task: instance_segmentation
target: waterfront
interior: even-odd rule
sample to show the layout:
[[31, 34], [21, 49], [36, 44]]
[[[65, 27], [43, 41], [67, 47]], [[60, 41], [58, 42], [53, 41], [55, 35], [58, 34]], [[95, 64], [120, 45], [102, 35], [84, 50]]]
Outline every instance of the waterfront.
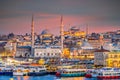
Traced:
[[[58, 78], [53, 75], [47, 75], [43, 76], [0, 76], [0, 80], [100, 80], [95, 78], [91, 78], [77, 77], [71, 77], [67, 78], [69, 77], [62, 78]], [[118, 79], [109, 79], [112, 80], [120, 80]], [[105, 80], [107, 79], [103, 79], [101, 80]]]
[[53, 75], [46, 75], [44, 76], [0, 76], [0, 80], [98, 80], [96, 79], [87, 79], [83, 77], [78, 77], [64, 78], [58, 78]]

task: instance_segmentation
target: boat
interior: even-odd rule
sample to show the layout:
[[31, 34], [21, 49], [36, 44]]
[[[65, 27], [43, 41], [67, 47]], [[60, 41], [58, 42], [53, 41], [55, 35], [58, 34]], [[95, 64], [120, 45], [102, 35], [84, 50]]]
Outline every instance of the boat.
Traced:
[[70, 68], [72, 69], [64, 69], [57, 72], [56, 75], [58, 77], [82, 77], [86, 75], [86, 69], [76, 69], [72, 68], [74, 69]]
[[120, 79], [120, 69], [118, 68], [102, 67], [104, 68], [99, 69], [95, 69], [87, 72], [86, 76], [85, 77], [89, 78], [93, 78], [94, 77], [100, 79]]
[[30, 66], [29, 68], [30, 72], [28, 72], [28, 76], [41, 76], [47, 74], [47, 70], [46, 70], [45, 66]]
[[23, 76], [24, 74], [22, 70], [20, 69], [16, 69], [18, 70], [13, 71], [13, 75], [16, 76]]
[[2, 72], [3, 75], [9, 76], [13, 76], [13, 72], [14, 66], [10, 66], [8, 65], [4, 67], [1, 72]]
[[21, 76], [25, 75], [25, 71], [24, 73], [25, 69], [24, 71], [24, 66], [16, 66], [14, 70], [13, 71], [13, 75], [16, 76]]
[[0, 65], [0, 75], [4, 75], [4, 72], [3, 71], [5, 67], [4, 65]]

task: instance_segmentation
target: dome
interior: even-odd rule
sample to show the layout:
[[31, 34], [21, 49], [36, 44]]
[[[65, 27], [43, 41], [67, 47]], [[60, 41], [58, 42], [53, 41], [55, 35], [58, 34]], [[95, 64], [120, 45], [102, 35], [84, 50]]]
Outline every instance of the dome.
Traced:
[[46, 29], [42, 31], [41, 34], [41, 35], [45, 34], [49, 34], [49, 31]]
[[80, 31], [79, 30], [79, 28], [75, 26], [71, 27], [70, 30]]
[[115, 43], [111, 43], [109, 42], [107, 43], [106, 43], [103, 45], [104, 49], [111, 50], [120, 50], [120, 45]]
[[83, 41], [81, 47], [83, 49], [94, 49], [87, 41]]

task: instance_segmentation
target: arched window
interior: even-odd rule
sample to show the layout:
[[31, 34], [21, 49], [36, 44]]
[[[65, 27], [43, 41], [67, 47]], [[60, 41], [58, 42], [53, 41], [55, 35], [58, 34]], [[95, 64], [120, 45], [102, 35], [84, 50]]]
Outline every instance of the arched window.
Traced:
[[36, 56], [40, 55], [38, 54], [40, 53], [36, 53]]
[[25, 53], [24, 57], [28, 57], [28, 53]]
[[48, 57], [50, 54], [51, 53], [47, 53]]

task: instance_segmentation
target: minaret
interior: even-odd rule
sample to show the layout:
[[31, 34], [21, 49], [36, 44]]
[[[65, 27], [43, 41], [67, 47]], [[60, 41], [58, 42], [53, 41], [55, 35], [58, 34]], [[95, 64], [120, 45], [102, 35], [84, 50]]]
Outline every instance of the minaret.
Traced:
[[86, 35], [88, 35], [88, 24], [86, 27]]
[[60, 29], [61, 41], [61, 50], [63, 53], [63, 45], [64, 33], [63, 26], [64, 28], [63, 21], [63, 17], [61, 15], [61, 17]]
[[32, 18], [31, 29], [31, 54], [33, 57], [34, 53], [34, 36], [35, 38], [34, 33], [34, 23], [33, 16], [32, 14]]

